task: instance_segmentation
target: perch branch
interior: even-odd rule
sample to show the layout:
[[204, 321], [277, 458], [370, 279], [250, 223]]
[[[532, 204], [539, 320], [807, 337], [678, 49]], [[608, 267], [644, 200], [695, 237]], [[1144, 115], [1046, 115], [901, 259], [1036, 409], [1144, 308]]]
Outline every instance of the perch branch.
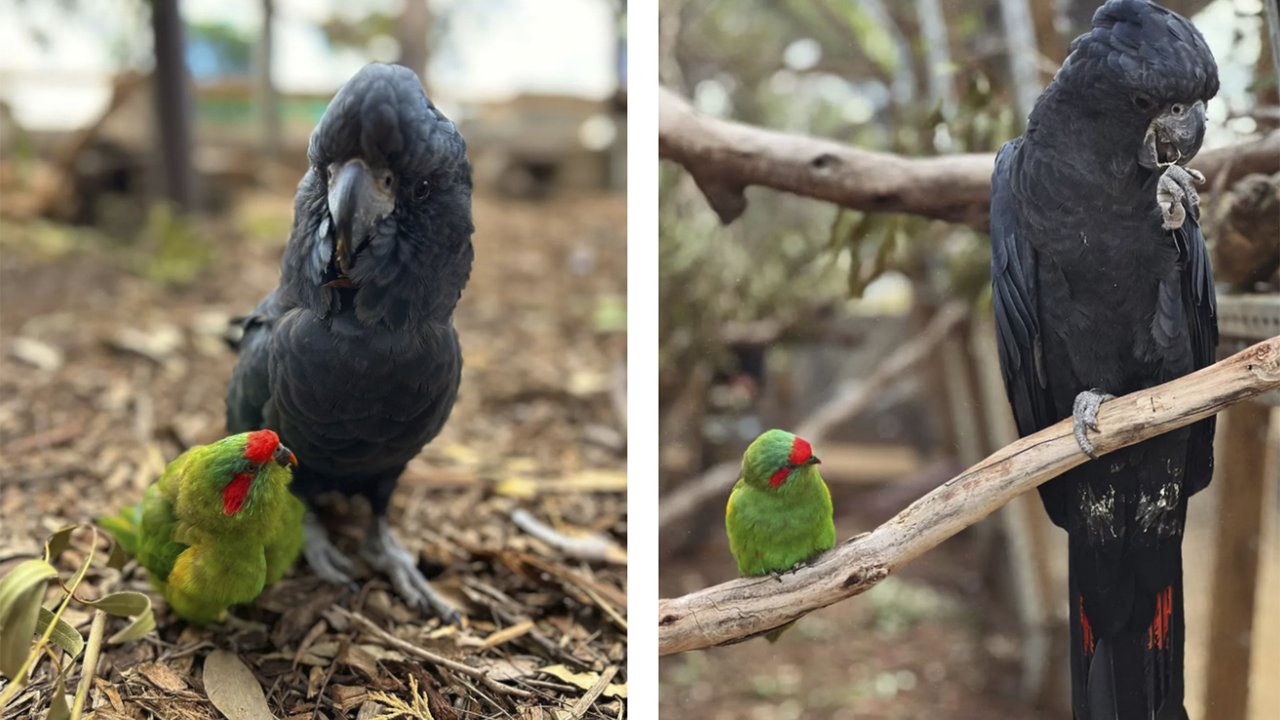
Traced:
[[[796, 434], [817, 444], [835, 425], [857, 416], [897, 381], [908, 376], [908, 371], [930, 356], [948, 334], [969, 314], [960, 303], [952, 303], [939, 310], [924, 330], [892, 353], [865, 380], [842, 387], [835, 395], [795, 428]], [[725, 498], [738, 475], [739, 463], [732, 461], [718, 464], [701, 475], [686, 482], [664, 497], [660, 505], [660, 530], [665, 530], [694, 512], [715, 497]]]
[[[1066, 420], [1012, 443], [932, 491], [871, 532], [852, 538], [807, 566], [782, 576], [781, 582], [771, 577], [737, 579], [677, 598], [659, 600], [659, 654], [664, 655], [732, 643], [782, 625], [809, 612], [866, 591], [888, 575], [1030, 489], [1087, 461], [1073, 439], [1071, 422]], [[1280, 336], [1276, 336], [1183, 378], [1106, 402], [1099, 414], [1100, 433], [1093, 436], [1097, 453], [1105, 454], [1208, 417], [1233, 404], [1280, 386]]]
[[[990, 177], [994, 166], [994, 154], [961, 154], [935, 157], [913, 158], [856, 148], [835, 141], [774, 131], [709, 116], [696, 111], [688, 101], [666, 88], [659, 88], [659, 157], [681, 164], [691, 175], [723, 223], [729, 224], [746, 210], [745, 187], [757, 185], [827, 201], [855, 210], [910, 213], [987, 229], [989, 212]], [[1280, 130], [1258, 140], [1200, 153], [1192, 164], [1211, 180], [1224, 173], [1230, 181], [1254, 172], [1272, 173], [1280, 170]]]

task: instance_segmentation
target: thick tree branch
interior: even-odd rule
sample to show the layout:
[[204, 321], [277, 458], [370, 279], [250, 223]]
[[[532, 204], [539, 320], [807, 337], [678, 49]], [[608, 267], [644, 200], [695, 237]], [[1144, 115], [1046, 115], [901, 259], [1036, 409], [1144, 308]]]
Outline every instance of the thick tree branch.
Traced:
[[[916, 158], [865, 150], [829, 140], [774, 131], [708, 116], [694, 110], [687, 100], [664, 88], [659, 89], [659, 157], [679, 163], [690, 173], [723, 223], [729, 224], [746, 210], [745, 187], [758, 185], [826, 201], [856, 210], [910, 213], [970, 225], [984, 231], [988, 226], [990, 179], [994, 163], [994, 154], [969, 154]], [[1252, 172], [1272, 173], [1280, 171], [1280, 132], [1274, 132], [1263, 139], [1200, 153], [1192, 164], [1211, 180], [1224, 174], [1229, 182]]]
[[[732, 643], [782, 625], [809, 612], [866, 591], [880, 580], [1030, 489], [1088, 460], [1074, 442], [1070, 420], [1065, 420], [1003, 448], [931, 492], [870, 533], [850, 539], [810, 565], [776, 579], [771, 577], [738, 579], [677, 598], [659, 600], [659, 651], [664, 655]], [[1099, 415], [1100, 433], [1091, 435], [1098, 453], [1105, 454], [1215, 414], [1230, 405], [1280, 386], [1280, 335], [1181, 379], [1106, 402]]]

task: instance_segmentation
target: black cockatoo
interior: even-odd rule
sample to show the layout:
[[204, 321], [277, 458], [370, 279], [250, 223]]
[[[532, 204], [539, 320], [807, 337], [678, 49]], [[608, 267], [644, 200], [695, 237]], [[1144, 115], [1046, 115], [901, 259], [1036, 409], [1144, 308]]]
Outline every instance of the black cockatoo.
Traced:
[[[413, 605], [456, 621], [457, 613], [430, 587], [411, 555], [392, 537], [385, 517], [389, 499], [406, 464], [442, 429], [458, 393], [462, 359], [452, 316], [473, 264], [470, 169], [464, 141], [455, 126], [429, 101], [415, 73], [401, 66], [371, 64], [361, 70], [339, 90], [312, 134], [308, 152], [310, 167], [297, 189], [293, 229], [284, 253], [279, 285], [242, 321], [243, 336], [227, 396], [227, 426], [233, 433], [265, 427], [275, 430], [300, 459], [292, 487], [308, 505], [330, 490], [368, 498], [374, 518], [361, 556], [388, 575], [398, 593]], [[335, 582], [349, 582], [353, 564], [335, 548], [312, 512], [307, 514], [304, 554], [316, 574]]]
[[[1218, 91], [1217, 66], [1201, 34], [1184, 17], [1143, 0], [1110, 0], [1095, 12], [1091, 31], [1074, 40], [1064, 64], [1032, 110], [1025, 135], [1006, 144], [998, 154], [993, 179], [991, 214], [993, 297], [1002, 373], [1020, 433], [1027, 435], [1071, 415], [1082, 450], [1093, 456], [1086, 430], [1095, 430], [1098, 405], [1110, 397], [1160, 384], [1212, 363], [1217, 340], [1213, 279], [1202, 233], [1194, 184], [1204, 178], [1182, 166], [1198, 152], [1205, 131], [1205, 104]], [[1069, 536], [1072, 702], [1078, 720], [1183, 719], [1183, 602], [1181, 549], [1188, 498], [1211, 481], [1214, 420], [1208, 419], [1086, 463], [1039, 488], [1048, 514]]]

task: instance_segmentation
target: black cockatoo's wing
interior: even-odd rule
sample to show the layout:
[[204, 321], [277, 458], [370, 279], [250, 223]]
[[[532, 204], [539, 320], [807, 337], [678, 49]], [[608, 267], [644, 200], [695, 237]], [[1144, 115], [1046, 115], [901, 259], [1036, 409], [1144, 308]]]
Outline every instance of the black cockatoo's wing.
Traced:
[[992, 182], [991, 217], [992, 264], [992, 295], [1000, 362], [1004, 381], [1020, 434], [1032, 433], [1058, 420], [1053, 415], [1042, 351], [1038, 307], [1036, 253], [1029, 243], [1019, 237], [1011, 186], [1011, 166], [1018, 147], [1023, 141], [1019, 138], [1004, 145], [997, 157]]
[[[1184, 224], [1173, 232], [1182, 267], [1182, 287], [1181, 300], [1190, 337], [1194, 367], [1199, 369], [1214, 363], [1219, 334], [1216, 315], [1216, 299], [1210, 258], [1199, 222], [1199, 207], [1188, 198], [1184, 203], [1187, 214]], [[1187, 482], [1186, 492], [1188, 496], [1206, 487], [1210, 482], [1213, 466], [1213, 443], [1216, 419], [1212, 416], [1192, 426], [1188, 452], [1186, 472]]]
[[[1020, 435], [1033, 433], [1060, 419], [1054, 416], [1042, 348], [1037, 287], [1037, 260], [1035, 250], [1019, 233], [1012, 193], [1012, 168], [1022, 137], [1004, 144], [997, 156], [992, 181], [991, 209], [992, 275], [992, 296], [999, 360], [1006, 390]], [[1055, 484], [1049, 483], [1039, 487], [1045, 506], [1054, 522], [1060, 525], [1065, 521], [1061, 502], [1049, 496], [1055, 492]]]
[[284, 310], [278, 290], [268, 295], [256, 308], [241, 320], [243, 332], [238, 349], [240, 356], [232, 375], [227, 394], [227, 430], [232, 434], [264, 428], [266, 408], [271, 399], [271, 391], [269, 373], [270, 339], [276, 321]]

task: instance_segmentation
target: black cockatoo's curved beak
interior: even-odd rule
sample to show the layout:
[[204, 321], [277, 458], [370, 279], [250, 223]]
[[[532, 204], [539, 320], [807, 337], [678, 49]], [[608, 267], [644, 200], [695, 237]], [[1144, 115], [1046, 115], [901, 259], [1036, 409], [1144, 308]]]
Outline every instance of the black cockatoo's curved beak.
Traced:
[[1175, 104], [1153, 119], [1146, 130], [1142, 149], [1139, 155], [1139, 164], [1148, 168], [1176, 164], [1183, 165], [1194, 157], [1200, 148], [1205, 132], [1205, 107], [1203, 102], [1198, 101], [1190, 106]]
[[394, 210], [394, 198], [390, 173], [386, 170], [375, 172], [362, 160], [357, 158], [333, 167], [330, 177], [328, 200], [329, 211], [333, 222], [335, 235], [335, 257], [343, 275], [349, 273], [355, 256], [372, 235], [375, 224]]
[[292, 451], [282, 444], [278, 444], [273, 454], [274, 461], [281, 467], [296, 467], [298, 463], [296, 457]]

